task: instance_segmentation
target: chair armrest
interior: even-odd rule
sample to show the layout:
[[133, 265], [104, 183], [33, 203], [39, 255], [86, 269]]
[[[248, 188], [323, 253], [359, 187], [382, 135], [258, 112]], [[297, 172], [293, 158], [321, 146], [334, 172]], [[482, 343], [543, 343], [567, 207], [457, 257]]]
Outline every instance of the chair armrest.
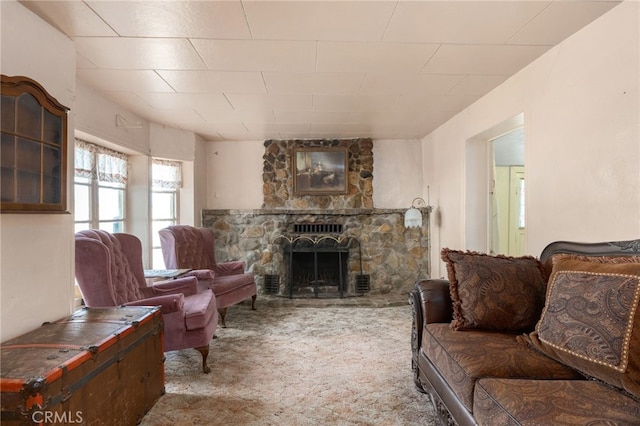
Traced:
[[193, 270], [188, 272], [181, 277], [195, 277], [199, 281], [213, 280], [215, 276], [215, 272], [209, 269], [202, 269], [200, 270]]
[[245, 268], [245, 263], [242, 261], [231, 261], [225, 262], [218, 263], [213, 267], [213, 271], [214, 271], [216, 275], [221, 276], [244, 274]]
[[160, 306], [162, 314], [165, 314], [182, 311], [184, 310], [184, 296], [181, 292], [176, 294], [169, 294], [158, 296], [142, 299], [132, 302], [125, 303], [124, 306]]
[[419, 299], [422, 314], [423, 324], [436, 323], [444, 323], [451, 322], [453, 318], [453, 307], [450, 294], [449, 283], [447, 280], [435, 279], [428, 279], [419, 281], [415, 283], [415, 290]]
[[151, 297], [170, 294], [184, 294], [184, 296], [189, 296], [197, 293], [197, 281], [196, 277], [182, 277], [177, 279], [158, 282], [149, 287], [143, 287], [141, 290], [145, 297]]

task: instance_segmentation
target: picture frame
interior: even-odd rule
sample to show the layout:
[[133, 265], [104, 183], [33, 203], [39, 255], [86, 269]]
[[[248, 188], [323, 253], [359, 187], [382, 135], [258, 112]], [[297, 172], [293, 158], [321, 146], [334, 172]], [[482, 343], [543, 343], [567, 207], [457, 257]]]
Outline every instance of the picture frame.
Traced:
[[333, 195], [346, 194], [348, 186], [348, 154], [346, 148], [294, 148], [292, 158], [294, 195]]

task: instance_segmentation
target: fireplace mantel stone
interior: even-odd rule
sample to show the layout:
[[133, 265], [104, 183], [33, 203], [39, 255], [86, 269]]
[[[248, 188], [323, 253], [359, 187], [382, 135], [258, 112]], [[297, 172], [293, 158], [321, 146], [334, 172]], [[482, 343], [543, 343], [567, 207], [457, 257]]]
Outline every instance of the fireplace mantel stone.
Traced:
[[[293, 223], [338, 223], [343, 225], [343, 235], [358, 239], [360, 244], [363, 273], [370, 276], [370, 294], [408, 293], [417, 279], [428, 277], [430, 269], [429, 258], [429, 218], [430, 208], [420, 208], [424, 218], [422, 228], [404, 228], [404, 209], [353, 208], [343, 209], [230, 209], [202, 210], [203, 226], [213, 230], [216, 238], [216, 256], [218, 261], [243, 260], [247, 266], [247, 270], [255, 275], [259, 293], [264, 293], [264, 274], [280, 274], [285, 269], [282, 248], [277, 242], [279, 236], [292, 234]], [[360, 273], [360, 256], [349, 256], [349, 270], [355, 275]]]

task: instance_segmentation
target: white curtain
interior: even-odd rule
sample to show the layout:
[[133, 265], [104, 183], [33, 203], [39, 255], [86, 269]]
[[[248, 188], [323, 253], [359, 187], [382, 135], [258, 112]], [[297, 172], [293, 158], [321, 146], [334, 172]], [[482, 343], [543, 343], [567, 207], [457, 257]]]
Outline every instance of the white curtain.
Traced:
[[182, 183], [181, 168], [182, 164], [180, 162], [156, 159], [152, 159], [152, 179], [154, 188], [171, 189], [177, 189], [181, 187]]
[[127, 183], [128, 155], [78, 139], [75, 139], [75, 156], [74, 160], [75, 168], [75, 177], [96, 178], [101, 182], [106, 182], [126, 184]]

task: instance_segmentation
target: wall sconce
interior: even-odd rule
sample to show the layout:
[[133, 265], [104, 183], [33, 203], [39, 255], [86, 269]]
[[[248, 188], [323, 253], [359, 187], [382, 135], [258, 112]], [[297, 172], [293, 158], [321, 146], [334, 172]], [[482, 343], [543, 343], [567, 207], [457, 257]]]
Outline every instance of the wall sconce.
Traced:
[[[416, 197], [412, 202], [411, 206], [405, 213], [404, 220], [405, 228], [417, 228], [422, 227], [423, 220], [421, 211], [416, 207], [430, 207], [424, 199], [420, 197]], [[427, 194], [429, 197], [429, 187], [427, 187]]]

